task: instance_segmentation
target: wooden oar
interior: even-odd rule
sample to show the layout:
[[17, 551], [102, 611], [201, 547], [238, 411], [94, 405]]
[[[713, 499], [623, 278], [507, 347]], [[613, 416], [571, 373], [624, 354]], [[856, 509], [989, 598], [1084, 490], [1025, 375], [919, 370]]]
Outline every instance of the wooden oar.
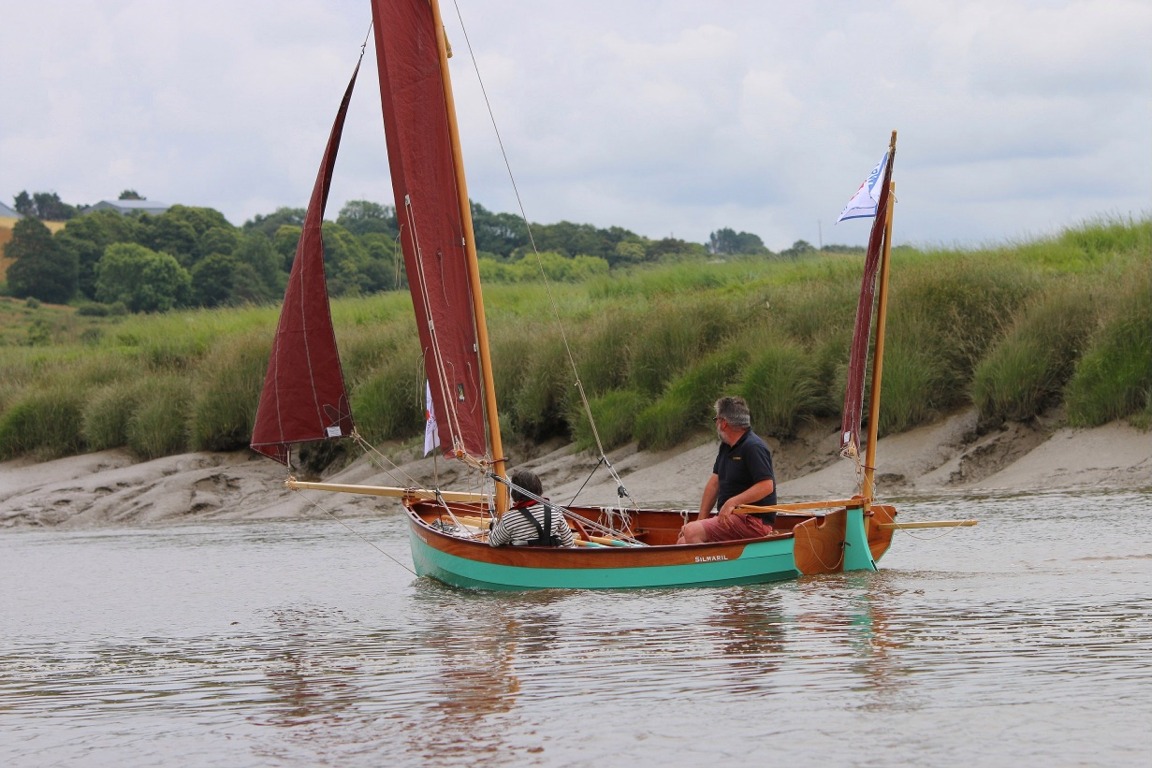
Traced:
[[860, 496], [845, 500], [832, 500], [781, 504], [766, 506], [743, 505], [733, 510], [738, 514], [756, 514], [779, 513], [801, 516], [819, 516], [807, 510], [827, 509], [845, 507], [851, 508], [863, 506], [864, 501]]
[[[847, 500], [841, 500], [797, 503], [766, 506], [755, 506], [747, 505], [739, 507], [734, 511], [738, 514], [748, 514], [779, 513], [798, 516], [816, 517], [820, 514], [809, 510], [843, 507], [853, 508], [862, 506], [863, 500], [860, 496]], [[886, 530], [941, 528], [975, 526], [979, 521], [974, 519], [954, 520], [879, 523], [878, 528]]]
[[882, 523], [878, 524], [878, 528], [887, 530], [910, 529], [942, 528], [951, 527], [965, 527], [977, 525], [979, 521], [975, 519], [967, 519], [965, 520], [916, 521], [911, 522], [895, 523]]

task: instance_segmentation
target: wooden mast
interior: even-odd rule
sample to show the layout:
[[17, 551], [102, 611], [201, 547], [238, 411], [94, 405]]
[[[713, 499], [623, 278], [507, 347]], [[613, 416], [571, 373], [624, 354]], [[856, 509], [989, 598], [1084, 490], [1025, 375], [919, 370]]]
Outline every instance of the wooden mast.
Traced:
[[[501, 438], [487, 328], [469, 198], [463, 164], [458, 125], [448, 66], [448, 46], [438, 1], [430, 0], [437, 40], [450, 139], [451, 143], [458, 201], [462, 222], [469, 282], [473, 295], [473, 308], [485, 402], [485, 409], [492, 455], [492, 471], [502, 479], [507, 476]], [[498, 513], [502, 513], [508, 508], [508, 492], [504, 483], [496, 483], [495, 493]]]
[[[882, 212], [885, 217], [884, 233], [877, 303], [877, 323], [870, 397], [869, 404], [868, 433], [864, 466], [864, 478], [862, 490], [866, 509], [873, 501], [875, 464], [884, 351], [890, 265], [891, 241], [893, 218], [895, 183], [890, 181], [886, 209]], [[892, 131], [888, 159], [890, 165], [894, 160], [897, 132]]]

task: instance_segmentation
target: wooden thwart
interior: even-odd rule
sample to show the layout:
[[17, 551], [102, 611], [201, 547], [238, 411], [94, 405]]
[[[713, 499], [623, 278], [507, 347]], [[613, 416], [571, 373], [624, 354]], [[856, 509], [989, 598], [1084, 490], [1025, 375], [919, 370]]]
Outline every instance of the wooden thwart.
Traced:
[[[629, 544], [610, 537], [594, 536], [589, 536], [587, 540], [576, 538], [576, 546], [602, 545], [603, 546], [629, 546]], [[461, 524], [483, 530], [489, 530], [492, 521], [491, 518], [484, 518], [472, 516], [462, 516], [456, 515], [455, 520]]]

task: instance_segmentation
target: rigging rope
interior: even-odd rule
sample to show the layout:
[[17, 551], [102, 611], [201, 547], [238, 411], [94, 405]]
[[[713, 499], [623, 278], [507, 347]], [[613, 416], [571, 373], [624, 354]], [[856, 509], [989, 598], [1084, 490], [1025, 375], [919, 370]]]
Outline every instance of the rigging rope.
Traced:
[[575, 378], [575, 384], [601, 459], [616, 483], [618, 496], [622, 499], [627, 498], [634, 509], [637, 506], [606, 454], [579, 373], [551, 285], [544, 268], [505, 147], [467, 31], [458, 2], [452, 0], [483, 98], [510, 181], [520, 214], [525, 226], [531, 248], [544, 283], [545, 289], [568, 360]]
[[[358, 431], [354, 431], [351, 436], [356, 443], [372, 461], [375, 465], [391, 478], [395, 485], [410, 488], [420, 488], [421, 483], [360, 435]], [[489, 505], [493, 505], [493, 487], [488, 484], [480, 484], [476, 492], [487, 497]], [[436, 472], [435, 485], [439, 487], [438, 470], [438, 456], [434, 453], [434, 468]], [[393, 470], [403, 476], [400, 480]]]
[[463, 451], [462, 432], [456, 399], [446, 387], [449, 380], [444, 360], [440, 350], [438, 335], [433, 313], [430, 293], [422, 256], [422, 250], [415, 221], [415, 211], [410, 195], [406, 194], [404, 200], [404, 213], [415, 253], [414, 260], [418, 275], [417, 293], [420, 297], [428, 332], [432, 341], [431, 350], [436, 376], [436, 386], [440, 390], [441, 400], [447, 407], [444, 417], [453, 438], [453, 451]]
[[[563, 516], [577, 521], [584, 526], [600, 533], [604, 533], [637, 546], [648, 546], [635, 538], [611, 526], [606, 526], [582, 515], [577, 515], [564, 506], [556, 504], [543, 497], [512, 483], [509, 479], [490, 474], [490, 478], [494, 481], [506, 485], [510, 490], [514, 489], [520, 494], [538, 503], [547, 505], [556, 510], [560, 511]], [[625, 514], [623, 518], [629, 528], [631, 524], [631, 518]], [[610, 521], [615, 517], [609, 509], [609, 515]]]
[[[323, 512], [350, 532], [378, 551], [388, 559], [414, 576], [418, 576], [415, 572], [405, 564], [384, 550], [372, 541], [355, 529], [350, 526], [344, 521], [314, 499], [305, 495], [304, 497], [311, 506]], [[303, 490], [294, 491], [303, 495]]]

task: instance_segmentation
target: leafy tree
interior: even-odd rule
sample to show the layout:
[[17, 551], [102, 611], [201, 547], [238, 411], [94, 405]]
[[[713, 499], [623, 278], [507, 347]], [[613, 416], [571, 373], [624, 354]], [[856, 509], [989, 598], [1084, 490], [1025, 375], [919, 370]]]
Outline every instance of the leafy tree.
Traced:
[[39, 217], [43, 220], [56, 221], [64, 221], [74, 218], [78, 213], [78, 209], [74, 206], [63, 202], [56, 193], [38, 193], [33, 196], [35, 201]]
[[231, 303], [236, 273], [241, 265], [237, 259], [230, 254], [214, 253], [202, 259], [190, 271], [192, 302], [198, 306], [211, 308]]
[[25, 217], [17, 221], [13, 229], [12, 239], [4, 246], [4, 254], [14, 261], [6, 271], [9, 289], [13, 295], [19, 298], [33, 297], [42, 301], [54, 303], [67, 303], [76, 293], [78, 267], [76, 255], [56, 242], [48, 228], [38, 219]]
[[260, 232], [253, 232], [242, 235], [234, 254], [241, 263], [247, 267], [259, 282], [260, 288], [257, 293], [254, 288], [243, 296], [243, 300], [256, 302], [274, 300], [282, 297], [287, 281], [287, 272], [282, 269], [282, 261], [275, 251], [269, 238]]
[[375, 291], [386, 291], [406, 286], [401, 249], [395, 238], [383, 234], [371, 233], [360, 238], [368, 254], [367, 274]]
[[473, 201], [471, 205], [474, 232], [478, 251], [491, 253], [507, 259], [518, 248], [526, 247], [529, 243], [527, 227], [520, 216], [507, 213], [492, 213], [479, 204]]
[[213, 252], [201, 260], [190, 270], [193, 303], [199, 306], [211, 307], [249, 303], [265, 303], [277, 298], [283, 293], [287, 277], [278, 271], [277, 260], [266, 237], [259, 233], [247, 236], [240, 236], [241, 242], [234, 253]]
[[275, 239], [280, 228], [285, 225], [299, 229], [303, 224], [307, 209], [301, 208], [280, 207], [273, 214], [258, 215], [243, 225], [242, 229], [246, 232], [259, 231], [271, 238]]
[[189, 268], [212, 251], [205, 250], [203, 240], [208, 232], [217, 229], [227, 231], [235, 229], [219, 211], [208, 208], [175, 205], [160, 215], [142, 217], [142, 224], [147, 231], [143, 244], [154, 250], [166, 252], [176, 257], [183, 267]]
[[14, 207], [17, 212], [25, 216], [35, 216], [35, 210], [34, 203], [27, 191], [22, 191], [14, 197]]
[[611, 264], [613, 266], [633, 265], [641, 263], [646, 259], [647, 253], [643, 240], [639, 238], [627, 240], [617, 244]]
[[683, 260], [706, 257], [708, 252], [704, 245], [697, 243], [691, 243], [675, 238], [670, 237], [648, 244], [648, 258], [652, 261], [675, 260]]
[[105, 303], [121, 302], [133, 312], [160, 312], [188, 304], [191, 284], [190, 274], [170, 254], [157, 252], [137, 244], [120, 243], [109, 246], [98, 264], [96, 290], [98, 300]]
[[127, 200], [142, 201], [146, 199], [134, 190], [125, 190], [120, 193], [118, 200]]
[[57, 193], [34, 193], [30, 196], [25, 190], [15, 196], [15, 208], [19, 213], [46, 221], [66, 221], [77, 215], [78, 211], [76, 207], [62, 202]]
[[196, 231], [190, 223], [175, 217], [145, 215], [140, 217], [142, 245], [153, 251], [166, 253], [174, 257], [180, 265], [186, 269], [192, 266], [198, 259], [198, 239]]
[[598, 256], [607, 260], [614, 254], [615, 244], [602, 231], [589, 224], [577, 224], [565, 221], [554, 224], [534, 226], [536, 246], [541, 251], [554, 251], [570, 256], [581, 254]]
[[283, 286], [276, 290], [270, 289], [264, 275], [258, 273], [256, 269], [250, 264], [237, 260], [239, 263], [233, 275], [231, 303], [235, 304], [248, 303], [257, 304], [279, 299], [283, 294]]
[[69, 221], [67, 225], [54, 235], [54, 239], [63, 247], [75, 254], [78, 264], [78, 277], [77, 288], [79, 293], [89, 299], [95, 299], [96, 266], [108, 245], [124, 242], [136, 242], [139, 236], [139, 218], [134, 216], [125, 216], [114, 211], [101, 210], [88, 213]]
[[745, 232], [736, 232], [730, 228], [723, 228], [710, 233], [709, 244], [709, 252], [716, 255], [755, 254], [765, 254], [769, 253], [760, 237], [754, 234]]
[[227, 220], [222, 213], [212, 208], [174, 205], [156, 218], [171, 219], [189, 224], [196, 233], [197, 237], [202, 237], [212, 229], [219, 228], [230, 230], [236, 229]]
[[209, 229], [200, 237], [198, 248], [204, 258], [213, 254], [233, 254], [239, 247], [242, 237], [240, 231], [230, 225], [226, 227], [216, 226]]
[[352, 233], [338, 224], [329, 222], [323, 226], [324, 254], [325, 267], [329, 292], [332, 296], [351, 295], [358, 295], [379, 290], [374, 284], [369, 266], [370, 258], [368, 251]]
[[[285, 224], [281, 226], [272, 234], [271, 239], [274, 252], [279, 255], [285, 272], [290, 272], [302, 230], [302, 226]], [[262, 230], [254, 230], [258, 233]]]
[[391, 206], [386, 206], [363, 200], [354, 200], [346, 203], [342, 208], [336, 221], [354, 235], [361, 236], [371, 233], [385, 234], [396, 238], [399, 232], [395, 209]]
[[797, 240], [790, 248], [786, 249], [780, 253], [781, 257], [794, 259], [807, 254], [815, 253], [817, 249], [805, 240]]
[[[590, 224], [578, 224], [562, 221], [556, 224], [544, 225], [534, 225], [533, 229], [536, 246], [541, 251], [553, 251], [570, 257], [580, 254], [593, 256], [603, 259], [611, 264], [616, 257], [616, 248], [622, 242], [639, 239], [636, 234], [619, 227], [612, 227], [608, 229], [599, 229]], [[520, 248], [517, 253], [521, 253], [526, 249]]]

